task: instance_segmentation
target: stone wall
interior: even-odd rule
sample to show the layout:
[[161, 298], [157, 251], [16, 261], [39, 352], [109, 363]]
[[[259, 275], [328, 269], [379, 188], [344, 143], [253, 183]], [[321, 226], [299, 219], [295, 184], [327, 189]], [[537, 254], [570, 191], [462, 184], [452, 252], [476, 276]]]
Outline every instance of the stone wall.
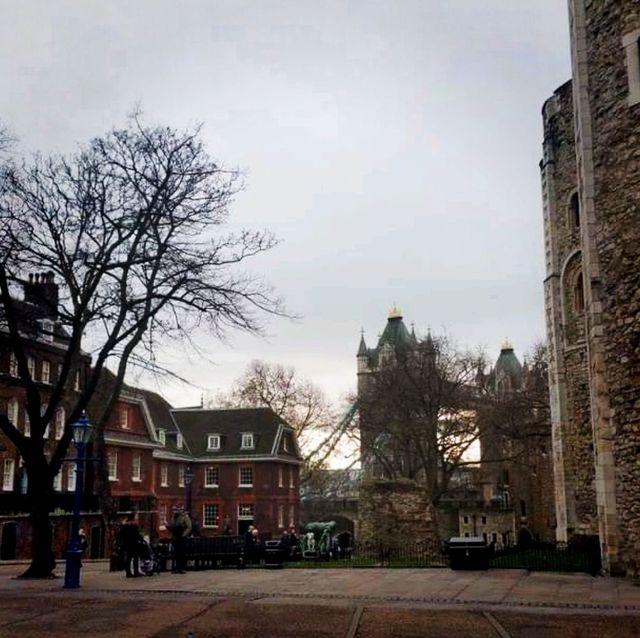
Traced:
[[360, 489], [359, 540], [392, 548], [408, 543], [423, 543], [436, 552], [439, 546], [435, 512], [423, 489], [413, 481], [402, 480], [371, 479], [362, 482]]
[[[595, 430], [600, 439], [595, 441], [598, 454], [597, 480], [601, 525], [613, 565], [633, 575], [640, 574], [640, 467], [638, 460], [640, 443], [640, 104], [629, 104], [630, 83], [638, 80], [632, 75], [637, 69], [627, 68], [628, 60], [622, 39], [631, 36], [631, 54], [637, 63], [640, 9], [636, 0], [603, 0], [592, 2], [573, 0], [574, 32], [574, 65], [582, 63], [577, 72], [586, 97], [578, 103], [576, 117], [590, 120], [590, 139], [585, 135], [577, 151], [583, 165], [581, 178], [585, 185], [585, 199], [589, 194], [589, 182], [593, 183], [593, 220], [583, 241], [589, 241], [597, 254], [599, 269], [589, 280], [596, 291], [596, 301], [590, 309], [591, 326], [602, 326], [602, 334], [590, 332], [591, 373], [592, 385], [600, 379], [607, 392], [606, 403], [601, 396], [594, 396]], [[612, 456], [611, 467], [599, 459], [608, 455]]]

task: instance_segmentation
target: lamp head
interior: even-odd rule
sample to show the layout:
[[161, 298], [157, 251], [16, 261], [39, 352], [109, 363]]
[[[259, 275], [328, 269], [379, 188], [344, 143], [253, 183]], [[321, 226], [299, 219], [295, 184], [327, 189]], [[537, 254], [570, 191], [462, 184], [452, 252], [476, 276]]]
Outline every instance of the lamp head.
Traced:
[[90, 441], [94, 427], [90, 423], [87, 415], [83, 412], [83, 413], [79, 419], [71, 425], [73, 436], [74, 444], [86, 444]]

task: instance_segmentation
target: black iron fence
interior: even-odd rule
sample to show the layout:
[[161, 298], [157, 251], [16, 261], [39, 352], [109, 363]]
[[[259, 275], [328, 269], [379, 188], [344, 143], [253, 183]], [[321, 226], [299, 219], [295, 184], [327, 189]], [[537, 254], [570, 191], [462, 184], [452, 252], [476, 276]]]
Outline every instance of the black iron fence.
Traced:
[[[352, 547], [340, 550], [333, 550], [323, 554], [311, 552], [294, 556], [286, 561], [286, 567], [303, 568], [361, 568], [374, 567], [397, 568], [416, 568], [453, 567], [475, 569], [478, 563], [472, 559], [465, 566], [465, 560], [456, 560], [456, 565], [451, 565], [450, 555], [445, 546], [440, 552], [429, 545], [417, 543], [406, 543], [400, 546], [390, 547], [364, 543], [355, 543]], [[574, 547], [563, 544], [546, 544], [537, 546], [515, 547], [488, 553], [488, 568], [521, 569], [533, 571], [574, 572], [586, 572], [594, 575], [599, 573], [601, 568], [599, 551], [593, 547]]]

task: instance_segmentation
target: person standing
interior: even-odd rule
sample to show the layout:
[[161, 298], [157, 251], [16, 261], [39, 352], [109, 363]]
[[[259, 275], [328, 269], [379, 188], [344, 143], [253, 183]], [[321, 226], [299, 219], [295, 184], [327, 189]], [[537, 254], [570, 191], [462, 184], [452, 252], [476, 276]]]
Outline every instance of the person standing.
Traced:
[[125, 523], [121, 526], [119, 543], [123, 553], [125, 565], [125, 572], [127, 578], [140, 576], [139, 565], [139, 544], [141, 539], [136, 514], [132, 512], [128, 514]]
[[186, 539], [192, 531], [192, 523], [188, 513], [182, 508], [175, 508], [169, 529], [172, 535], [174, 556], [172, 573], [186, 574]]

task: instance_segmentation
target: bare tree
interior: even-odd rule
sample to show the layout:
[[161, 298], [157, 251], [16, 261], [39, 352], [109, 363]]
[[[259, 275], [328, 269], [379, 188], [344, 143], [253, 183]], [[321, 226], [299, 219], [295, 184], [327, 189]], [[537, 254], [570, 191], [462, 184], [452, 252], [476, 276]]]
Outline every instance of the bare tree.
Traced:
[[[169, 128], [144, 126], [135, 115], [126, 126], [91, 141], [72, 157], [35, 158], [30, 164], [5, 167], [0, 205], [0, 306], [26, 397], [32, 435], [27, 438], [4, 414], [0, 416], [0, 428], [22, 455], [28, 476], [28, 497], [33, 533], [32, 563], [24, 576], [47, 577], [54, 567], [49, 519], [53, 495], [53, 481], [65, 459], [72, 435], [70, 426], [88, 405], [107, 362], [115, 371], [115, 380], [99, 414], [90, 415], [100, 431], [114, 405], [132, 357], [149, 358], [167, 339], [188, 341], [196, 328], [203, 328], [219, 338], [233, 328], [257, 333], [263, 313], [281, 313], [280, 303], [260, 281], [237, 268], [246, 259], [274, 247], [274, 238], [267, 232], [224, 233], [221, 228], [228, 216], [228, 207], [239, 186], [238, 172], [223, 169], [208, 156], [198, 129], [182, 131]], [[26, 273], [32, 270], [51, 272], [61, 284], [60, 296], [49, 310], [67, 333], [67, 346], [58, 376], [45, 392], [30, 373], [28, 359], [29, 340], [22, 327], [17, 294]], [[73, 401], [62, 438], [48, 451], [43, 435], [62, 399]], [[90, 344], [94, 364], [80, 392], [71, 396], [69, 389], [82, 360], [81, 341]]]
[[483, 365], [482, 355], [460, 351], [447, 339], [429, 337], [410, 346], [396, 348], [391, 360], [384, 363], [368, 376], [358, 396], [359, 426], [364, 467], [375, 474], [394, 479], [410, 479], [423, 486], [431, 502], [436, 505], [447, 491], [452, 478], [460, 467], [475, 462], [469, 456], [480, 435], [476, 421], [476, 391], [475, 384], [478, 371]]
[[248, 365], [244, 374], [234, 384], [229, 394], [220, 396], [212, 401], [212, 405], [242, 407], [268, 407], [281, 417], [295, 429], [303, 454], [305, 475], [315, 468], [323, 466], [340, 441], [339, 433], [336, 428], [337, 418], [335, 410], [319, 388], [309, 381], [299, 377], [294, 368], [255, 360]]

